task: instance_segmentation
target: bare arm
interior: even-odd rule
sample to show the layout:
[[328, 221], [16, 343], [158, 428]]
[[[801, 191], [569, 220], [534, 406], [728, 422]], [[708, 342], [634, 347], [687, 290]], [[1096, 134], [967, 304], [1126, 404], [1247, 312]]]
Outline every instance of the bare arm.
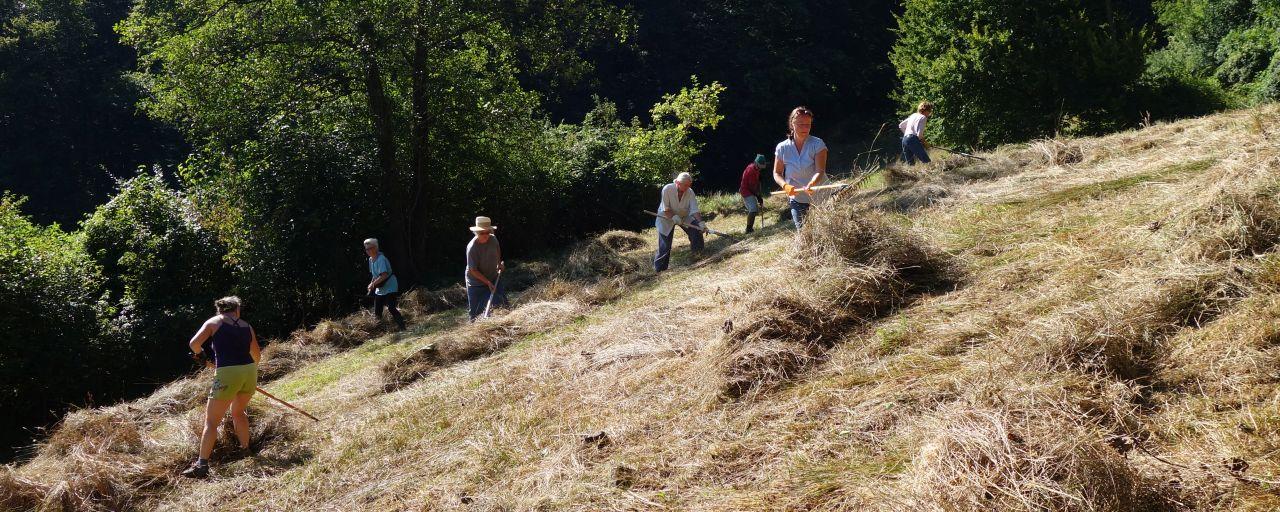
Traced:
[[492, 289], [494, 286], [492, 282], [490, 281], [477, 269], [471, 268], [473, 269], [468, 269], [468, 273], [474, 278], [486, 286]]
[[261, 358], [261, 349], [258, 340], [256, 336], [256, 332], [250, 327], [251, 333], [250, 354], [254, 362], [255, 363], [259, 363]]
[[189, 342], [189, 347], [192, 352], [199, 355], [203, 349], [203, 344], [215, 333], [219, 326], [220, 322], [220, 318], [215, 316], [206, 321], [192, 338]]
[[784, 176], [785, 168], [785, 163], [780, 158], [776, 157], [775, 158], [773, 177], [776, 184], [781, 188], [785, 188], [786, 185]]
[[389, 273], [383, 272], [373, 278], [373, 279], [369, 284], [367, 289], [372, 290], [376, 288], [386, 281], [389, 277]]
[[815, 162], [816, 172], [805, 188], [807, 189], [823, 181], [825, 178], [827, 163], [828, 151], [825, 147], [815, 157]]

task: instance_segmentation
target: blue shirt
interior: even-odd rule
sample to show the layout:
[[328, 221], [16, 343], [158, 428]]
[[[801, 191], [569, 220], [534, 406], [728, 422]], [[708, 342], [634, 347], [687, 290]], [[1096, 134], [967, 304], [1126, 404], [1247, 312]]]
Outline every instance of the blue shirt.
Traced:
[[[805, 141], [801, 151], [797, 151], [794, 141], [789, 138], [776, 145], [775, 156], [782, 161], [785, 166], [784, 171], [784, 179], [786, 183], [798, 189], [805, 187], [817, 172], [816, 156], [822, 151], [826, 149], [826, 145], [820, 138], [810, 135]], [[798, 192], [792, 199], [800, 203], [810, 203], [811, 199], [808, 193]]]
[[369, 270], [373, 278], [375, 278], [384, 272], [388, 274], [388, 279], [381, 284], [374, 292], [378, 295], [386, 295], [398, 292], [398, 284], [392, 269], [391, 265], [385, 255], [380, 252], [376, 258], [370, 258], [368, 262]]

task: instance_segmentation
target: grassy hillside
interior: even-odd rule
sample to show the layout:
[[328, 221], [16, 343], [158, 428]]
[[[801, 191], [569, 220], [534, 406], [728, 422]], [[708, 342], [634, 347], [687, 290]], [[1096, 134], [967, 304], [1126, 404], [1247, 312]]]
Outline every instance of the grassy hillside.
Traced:
[[[0, 471], [0, 505], [15, 509], [522, 510], [1272, 510], [1280, 508], [1280, 262], [1274, 248], [1280, 236], [1280, 108], [1269, 106], [1092, 139], [1048, 141], [1000, 149], [983, 162], [948, 160], [931, 173], [890, 168], [881, 188], [846, 191], [826, 201], [799, 235], [770, 219], [764, 232], [738, 243], [716, 239], [704, 258], [690, 258], [681, 245], [672, 271], [656, 277], [647, 269], [653, 234], [610, 233], [584, 244], [561, 261], [529, 265], [516, 309], [496, 319], [465, 325], [454, 294], [415, 296], [411, 331], [383, 336], [361, 315], [323, 325], [272, 347], [267, 389], [322, 418], [318, 424], [254, 399], [255, 456], [235, 460], [215, 454], [215, 478], [194, 482], [175, 476], [194, 455], [204, 375], [181, 381], [140, 402], [74, 413], [27, 464]], [[712, 225], [741, 232], [742, 217], [720, 216]]]

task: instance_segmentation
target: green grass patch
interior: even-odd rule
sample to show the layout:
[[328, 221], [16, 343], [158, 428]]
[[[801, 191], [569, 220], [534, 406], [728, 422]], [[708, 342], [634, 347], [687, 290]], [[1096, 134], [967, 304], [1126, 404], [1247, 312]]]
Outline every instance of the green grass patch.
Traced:
[[1203, 159], [1184, 163], [1171, 165], [1159, 170], [1107, 181], [1071, 187], [1030, 199], [1010, 201], [1001, 204], [1017, 206], [1023, 208], [1037, 209], [1090, 200], [1102, 199], [1144, 183], [1179, 175], [1201, 172], [1209, 168], [1217, 160], [1213, 159]]

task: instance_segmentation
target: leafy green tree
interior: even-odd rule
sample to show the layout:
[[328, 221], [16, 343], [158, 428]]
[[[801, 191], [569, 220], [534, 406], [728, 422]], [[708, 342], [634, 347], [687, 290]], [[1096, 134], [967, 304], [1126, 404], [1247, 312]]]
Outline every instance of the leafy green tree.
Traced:
[[1207, 79], [1227, 93], [1229, 102], [1240, 104], [1280, 99], [1280, 59], [1277, 55], [1280, 45], [1277, 35], [1280, 30], [1280, 3], [1273, 0], [1158, 0], [1153, 3], [1160, 23], [1167, 33], [1168, 44], [1151, 57], [1150, 71], [1153, 75], [1183, 77], [1190, 81]]
[[23, 429], [48, 423], [69, 404], [83, 403], [89, 393], [99, 397], [110, 397], [119, 390], [98, 387], [106, 359], [99, 321], [102, 306], [98, 296], [102, 282], [100, 268], [80, 249], [75, 237], [55, 227], [38, 227], [18, 211], [23, 201], [5, 194], [0, 200], [0, 410], [0, 459], [12, 454], [11, 447], [30, 442], [31, 434]]
[[144, 175], [122, 183], [120, 192], [82, 224], [83, 249], [105, 276], [103, 298], [109, 306], [107, 335], [113, 340], [113, 351], [120, 356], [113, 361], [113, 372], [127, 385], [141, 385], [170, 378], [189, 366], [184, 342], [205, 319], [212, 315], [212, 301], [228, 293], [231, 286], [230, 273], [223, 264], [222, 256], [227, 252], [213, 232], [201, 225], [190, 202], [164, 184], [159, 176]]
[[937, 106], [929, 131], [935, 140], [985, 147], [1060, 133], [1096, 133], [1137, 122], [1140, 106], [1130, 104], [1142, 72], [1147, 38], [1130, 24], [1128, 14], [1115, 11], [1106, 0], [1051, 0], [1032, 2], [1005, 0], [920, 0], [905, 3], [906, 10], [898, 21], [898, 38], [890, 56], [902, 85], [895, 95], [905, 111], [921, 100], [933, 100]]
[[[124, 36], [142, 55], [140, 79], [154, 95], [147, 107], [152, 114], [178, 124], [193, 142], [215, 154], [229, 155], [213, 168], [219, 176], [255, 164], [242, 157], [277, 122], [299, 129], [325, 131], [372, 155], [372, 173], [359, 178], [371, 190], [385, 224], [380, 230], [398, 274], [411, 281], [423, 276], [431, 257], [440, 255], [428, 236], [442, 211], [471, 206], [461, 195], [485, 177], [460, 172], [491, 163], [495, 151], [515, 152], [537, 105], [537, 97], [521, 88], [517, 76], [517, 54], [540, 69], [570, 68], [581, 71], [572, 49], [594, 38], [626, 32], [626, 14], [597, 0], [398, 0], [382, 2], [192, 1], [142, 1], [121, 28]], [[207, 168], [189, 173], [199, 179], [214, 174]]]

